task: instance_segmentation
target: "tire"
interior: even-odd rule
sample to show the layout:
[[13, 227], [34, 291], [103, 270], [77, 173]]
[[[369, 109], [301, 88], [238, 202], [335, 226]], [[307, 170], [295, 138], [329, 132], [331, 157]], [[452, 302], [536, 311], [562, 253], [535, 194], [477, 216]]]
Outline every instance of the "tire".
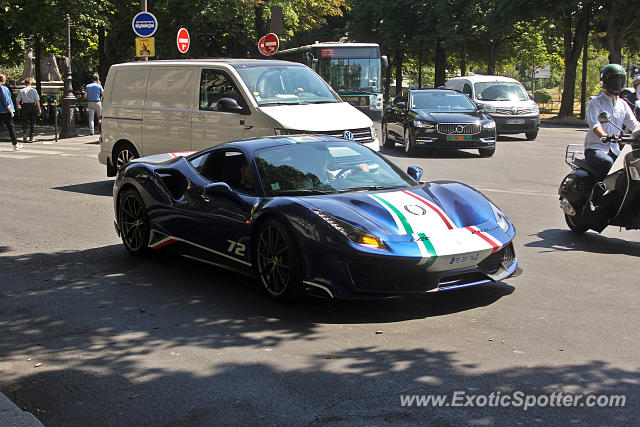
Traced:
[[531, 132], [525, 132], [526, 139], [529, 140], [535, 140], [538, 134], [538, 130]]
[[581, 223], [577, 216], [573, 216], [567, 215], [565, 212], [565, 220], [568, 226], [573, 232], [581, 234], [586, 232], [590, 228]]
[[113, 164], [117, 170], [120, 170], [121, 168], [132, 160], [139, 157], [138, 153], [134, 146], [128, 142], [120, 144], [115, 152]]
[[262, 224], [256, 236], [254, 247], [254, 264], [258, 277], [266, 292], [274, 299], [280, 301], [289, 301], [296, 295], [301, 287], [301, 272], [300, 257], [291, 234], [279, 220], [270, 219]]
[[128, 252], [133, 255], [139, 257], [147, 254], [151, 251], [148, 245], [149, 242], [150, 228], [149, 220], [144, 202], [137, 190], [133, 189], [127, 189], [120, 194], [118, 206], [118, 222], [120, 229], [120, 234], [124, 245]]
[[404, 132], [403, 143], [404, 141], [404, 150], [406, 154], [410, 156], [415, 154], [416, 153], [416, 149], [411, 139], [411, 133], [410, 129], [405, 129]]
[[495, 145], [494, 147], [488, 148], [480, 148], [478, 149], [480, 157], [486, 158], [487, 157], [491, 157], [494, 155], [495, 151]]
[[387, 123], [383, 121], [381, 128], [382, 137], [383, 143], [383, 147], [388, 148], [392, 148], [396, 145], [394, 141], [389, 139], [388, 134]]

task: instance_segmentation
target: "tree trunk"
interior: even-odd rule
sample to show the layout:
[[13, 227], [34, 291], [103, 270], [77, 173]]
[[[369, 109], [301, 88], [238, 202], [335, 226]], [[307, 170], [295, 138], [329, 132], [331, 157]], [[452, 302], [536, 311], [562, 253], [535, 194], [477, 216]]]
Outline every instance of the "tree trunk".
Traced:
[[388, 67], [386, 67], [385, 72], [384, 94], [384, 101], [387, 102], [390, 100], [390, 92], [391, 72], [393, 64], [393, 60], [391, 60]]
[[582, 9], [578, 14], [574, 25], [574, 23], [570, 13], [566, 13], [563, 19], [564, 31], [564, 59], [565, 65], [564, 80], [564, 84], [559, 115], [560, 118], [565, 118], [573, 115], [575, 94], [575, 84], [578, 61], [585, 42], [586, 10]]
[[34, 77], [36, 80], [36, 89], [39, 95], [42, 95], [41, 74], [41, 69], [42, 47], [41, 38], [39, 34], [36, 34], [34, 38], [35, 38], [34, 49]]
[[616, 0], [609, 2], [607, 28], [607, 45], [609, 52], [608, 59], [609, 63], [621, 64], [622, 60], [622, 36], [621, 32], [623, 29], [618, 26], [617, 22], [618, 5]]
[[444, 41], [440, 40], [436, 42], [434, 65], [434, 88], [444, 86], [446, 77], [445, 71], [446, 67], [446, 59], [447, 59], [445, 46]]
[[467, 41], [465, 40], [464, 39], [460, 65], [461, 76], [466, 76], [467, 74]]
[[420, 49], [418, 59], [418, 89], [422, 88], [422, 49]]
[[589, 24], [590, 14], [588, 9], [586, 13], [585, 34], [585, 40], [583, 49], [582, 68], [581, 94], [580, 103], [580, 119], [584, 120], [586, 116], [586, 104], [587, 76], [588, 53], [589, 43], [588, 37], [589, 33]]
[[398, 94], [402, 91], [402, 82], [403, 78], [402, 73], [404, 52], [401, 48], [397, 48], [396, 51], [394, 60], [395, 70], [395, 88], [396, 88], [394, 96]]
[[497, 53], [497, 49], [498, 43], [494, 41], [491, 41], [489, 45], [489, 53], [487, 70], [487, 74], [490, 75], [494, 75], [496, 71]]
[[99, 62], [98, 73], [103, 82], [106, 81], [107, 67], [105, 53], [105, 32], [104, 25], [100, 24], [98, 28], [98, 54]]
[[[255, 6], [254, 5], [255, 26], [256, 32], [258, 39], [267, 34], [266, 29], [266, 23], [264, 19], [264, 3], [260, 3]], [[253, 56], [257, 58], [263, 57], [259, 51], [257, 45], [258, 40], [256, 40], [255, 46], [252, 48]]]

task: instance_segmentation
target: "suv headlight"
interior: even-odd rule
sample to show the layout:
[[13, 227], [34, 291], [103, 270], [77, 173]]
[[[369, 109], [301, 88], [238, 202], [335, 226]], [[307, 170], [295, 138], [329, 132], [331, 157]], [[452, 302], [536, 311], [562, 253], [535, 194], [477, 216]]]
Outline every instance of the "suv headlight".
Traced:
[[435, 129], [435, 124], [419, 120], [414, 120], [413, 123], [415, 127], [429, 129]]
[[484, 122], [482, 126], [485, 129], [495, 129], [496, 126], [495, 121], [491, 120], [491, 121]]
[[377, 132], [375, 126], [375, 124], [372, 124], [372, 126], [370, 126], [371, 138], [375, 140], [377, 137]]
[[497, 225], [504, 231], [507, 232], [510, 226], [505, 214], [495, 205], [491, 202], [489, 202], [490, 205], [494, 214]]
[[377, 237], [369, 233], [364, 230], [340, 220], [326, 213], [319, 210], [314, 210], [315, 213], [326, 222], [354, 243], [368, 248], [377, 249], [385, 249], [384, 243]]
[[371, 96], [370, 109], [376, 111], [381, 111], [383, 108], [383, 96], [384, 95], [380, 94], [375, 97], [376, 98], [372, 97]]

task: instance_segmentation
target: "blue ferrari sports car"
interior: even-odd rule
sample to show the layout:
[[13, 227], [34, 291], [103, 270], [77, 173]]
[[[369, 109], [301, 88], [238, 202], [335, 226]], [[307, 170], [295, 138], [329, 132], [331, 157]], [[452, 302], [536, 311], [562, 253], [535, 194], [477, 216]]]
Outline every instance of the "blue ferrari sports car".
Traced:
[[181, 255], [256, 275], [268, 294], [277, 299], [284, 299], [301, 292], [334, 298], [359, 298], [421, 294], [499, 281], [515, 273], [517, 261], [512, 242], [516, 230], [503, 212], [480, 193], [467, 185], [453, 181], [421, 182], [422, 169], [410, 166], [406, 173], [384, 157], [359, 144], [328, 136], [298, 135], [269, 137], [228, 143], [198, 152], [168, 153], [136, 159], [120, 169], [114, 185], [115, 226], [127, 250], [134, 255], [147, 254], [170, 245]]

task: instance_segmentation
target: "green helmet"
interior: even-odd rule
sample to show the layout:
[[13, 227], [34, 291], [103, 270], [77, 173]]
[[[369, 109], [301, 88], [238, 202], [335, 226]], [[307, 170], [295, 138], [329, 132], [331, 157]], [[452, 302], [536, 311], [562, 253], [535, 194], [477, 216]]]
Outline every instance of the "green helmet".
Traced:
[[608, 64], [602, 69], [601, 73], [601, 77], [602, 87], [612, 93], [616, 94], [620, 93], [621, 89], [625, 86], [626, 82], [626, 73], [624, 69], [621, 65], [617, 64]]

